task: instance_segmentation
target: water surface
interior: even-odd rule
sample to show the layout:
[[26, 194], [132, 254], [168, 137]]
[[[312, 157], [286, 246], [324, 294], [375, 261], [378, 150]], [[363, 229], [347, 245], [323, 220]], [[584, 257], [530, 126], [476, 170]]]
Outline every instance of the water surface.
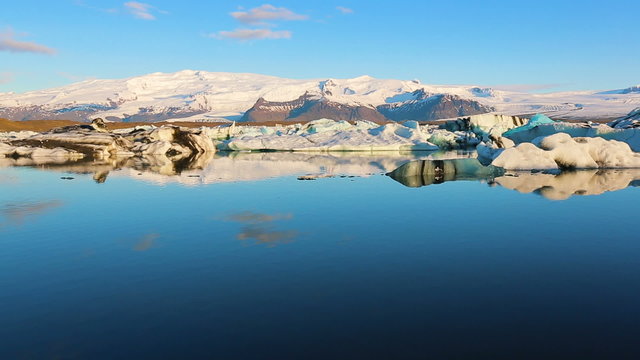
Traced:
[[[640, 352], [636, 339], [640, 333], [640, 247], [634, 218], [639, 209], [638, 171], [620, 171], [537, 174], [451, 181], [411, 188], [383, 174], [416, 156], [296, 157], [300, 154], [217, 156], [199, 167], [158, 171], [145, 167], [114, 166], [98, 169], [83, 165], [0, 168], [0, 359], [214, 358], [219, 359], [327, 358], [635, 358]], [[332, 175], [302, 182], [299, 175]]]

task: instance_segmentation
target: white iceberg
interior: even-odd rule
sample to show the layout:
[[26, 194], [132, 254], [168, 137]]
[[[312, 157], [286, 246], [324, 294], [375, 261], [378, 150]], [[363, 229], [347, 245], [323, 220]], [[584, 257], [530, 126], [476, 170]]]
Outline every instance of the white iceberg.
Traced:
[[[633, 152], [628, 144], [618, 141], [605, 139], [597, 137], [592, 138], [586, 137], [572, 138], [569, 134], [559, 133], [549, 136], [535, 139], [532, 143], [522, 143], [514, 147], [506, 149], [499, 149], [489, 155], [493, 158], [492, 165], [511, 170], [574, 169], [615, 168], [640, 168], [640, 154]], [[483, 155], [487, 155], [485, 151]]]
[[253, 136], [237, 136], [218, 145], [220, 150], [261, 151], [408, 151], [438, 150], [440, 148], [427, 140], [432, 136], [429, 132], [424, 130], [417, 124], [409, 123], [409, 127], [394, 123], [378, 126], [371, 128], [373, 123], [366, 122], [359, 125], [352, 125], [347, 122], [337, 122], [332, 120], [322, 119], [308, 124], [294, 131], [278, 132]]

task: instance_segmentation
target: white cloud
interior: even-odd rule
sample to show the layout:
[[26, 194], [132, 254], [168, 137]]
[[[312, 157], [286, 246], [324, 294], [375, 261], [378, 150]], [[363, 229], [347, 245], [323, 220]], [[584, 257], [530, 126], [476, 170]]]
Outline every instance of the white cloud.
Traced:
[[240, 6], [239, 11], [231, 12], [230, 15], [239, 22], [250, 27], [240, 28], [229, 31], [220, 31], [208, 36], [219, 39], [232, 39], [242, 41], [269, 39], [290, 39], [293, 32], [286, 30], [275, 31], [268, 28], [276, 26], [276, 23], [283, 21], [296, 21], [310, 19], [307, 15], [298, 14], [284, 7], [278, 7], [268, 4], [263, 5], [247, 10]]
[[156, 18], [153, 12], [159, 11], [153, 6], [149, 4], [132, 1], [124, 3], [126, 10], [135, 17], [140, 19], [147, 20], [155, 20]]
[[231, 16], [242, 23], [250, 25], [261, 25], [263, 26], [269, 24], [265, 21], [283, 21], [306, 20], [310, 17], [305, 15], [297, 14], [287, 8], [281, 7], [279, 8], [269, 4], [265, 4], [258, 7], [245, 11], [232, 12]]
[[273, 31], [269, 29], [237, 29], [232, 31], [221, 31], [215, 34], [212, 34], [211, 37], [218, 38], [232, 39], [236, 40], [247, 41], [251, 40], [272, 39], [288, 39], [292, 37], [292, 32], [284, 30], [282, 31]]
[[55, 54], [56, 50], [52, 48], [39, 44], [33, 42], [21, 41], [15, 39], [16, 34], [10, 29], [4, 32], [0, 32], [0, 51], [14, 52], [21, 53], [26, 53]]
[[355, 12], [351, 9], [346, 7], [341, 6], [337, 6], [336, 9], [342, 13], [345, 14], [351, 14]]

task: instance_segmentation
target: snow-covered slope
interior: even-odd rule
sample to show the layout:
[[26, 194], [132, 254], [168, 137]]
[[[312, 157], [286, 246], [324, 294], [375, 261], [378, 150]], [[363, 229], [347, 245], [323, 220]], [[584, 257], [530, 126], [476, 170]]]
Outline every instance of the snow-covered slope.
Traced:
[[[504, 91], [475, 86], [425, 85], [415, 80], [408, 81], [380, 79], [364, 76], [351, 79], [290, 79], [254, 74], [210, 72], [186, 70], [175, 73], [157, 73], [125, 79], [105, 80], [89, 80], [62, 87], [19, 94], [11, 93], [0, 93], [0, 116], [16, 120], [43, 119], [63, 119], [86, 120], [99, 116], [115, 121], [144, 121], [174, 119], [205, 120], [222, 119], [237, 120], [260, 99], [272, 103], [283, 103], [309, 96], [334, 104], [361, 109], [386, 110], [390, 109], [407, 116], [444, 116], [450, 114], [468, 115], [465, 111], [485, 112], [490, 110], [511, 115], [545, 113], [551, 116], [580, 119], [613, 118], [625, 115], [640, 105], [640, 93], [634, 88], [601, 92], [592, 91], [537, 94]], [[446, 108], [436, 112], [414, 111], [424, 100], [445, 99], [447, 103], [437, 105]], [[431, 118], [421, 118], [416, 120], [434, 120]]]

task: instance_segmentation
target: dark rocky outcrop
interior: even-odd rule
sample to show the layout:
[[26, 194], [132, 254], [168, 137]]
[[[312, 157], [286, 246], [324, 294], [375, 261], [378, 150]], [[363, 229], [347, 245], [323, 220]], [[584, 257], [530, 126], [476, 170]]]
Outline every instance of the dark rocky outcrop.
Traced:
[[401, 103], [380, 105], [377, 110], [390, 120], [397, 121], [413, 120], [420, 121], [427, 121], [487, 113], [495, 110], [488, 106], [483, 105], [476, 101], [462, 98], [458, 96], [441, 94], [432, 95], [422, 92], [417, 99]]
[[304, 94], [297, 99], [285, 102], [278, 102], [268, 101], [262, 98], [257, 101], [252, 108], [245, 113], [241, 121], [274, 121], [283, 122], [287, 121], [296, 122], [303, 122], [326, 118], [337, 120], [355, 121], [359, 120], [380, 121], [388, 120], [374, 108], [366, 106], [346, 104], [330, 101], [325, 98], [308, 94]]
[[387, 104], [376, 107], [353, 104], [345, 104], [332, 101], [323, 96], [317, 95], [305, 94], [297, 99], [285, 102], [268, 101], [261, 97], [242, 117], [242, 121], [252, 122], [263, 121], [276, 121], [280, 122], [293, 121], [299, 122], [310, 121], [325, 118], [350, 121], [365, 120], [381, 122], [388, 121], [403, 121], [410, 120], [425, 121], [486, 113], [494, 110], [490, 107], [485, 106], [476, 101], [462, 98], [454, 95], [429, 95], [422, 90], [418, 90], [413, 95], [418, 99], [400, 103]]

